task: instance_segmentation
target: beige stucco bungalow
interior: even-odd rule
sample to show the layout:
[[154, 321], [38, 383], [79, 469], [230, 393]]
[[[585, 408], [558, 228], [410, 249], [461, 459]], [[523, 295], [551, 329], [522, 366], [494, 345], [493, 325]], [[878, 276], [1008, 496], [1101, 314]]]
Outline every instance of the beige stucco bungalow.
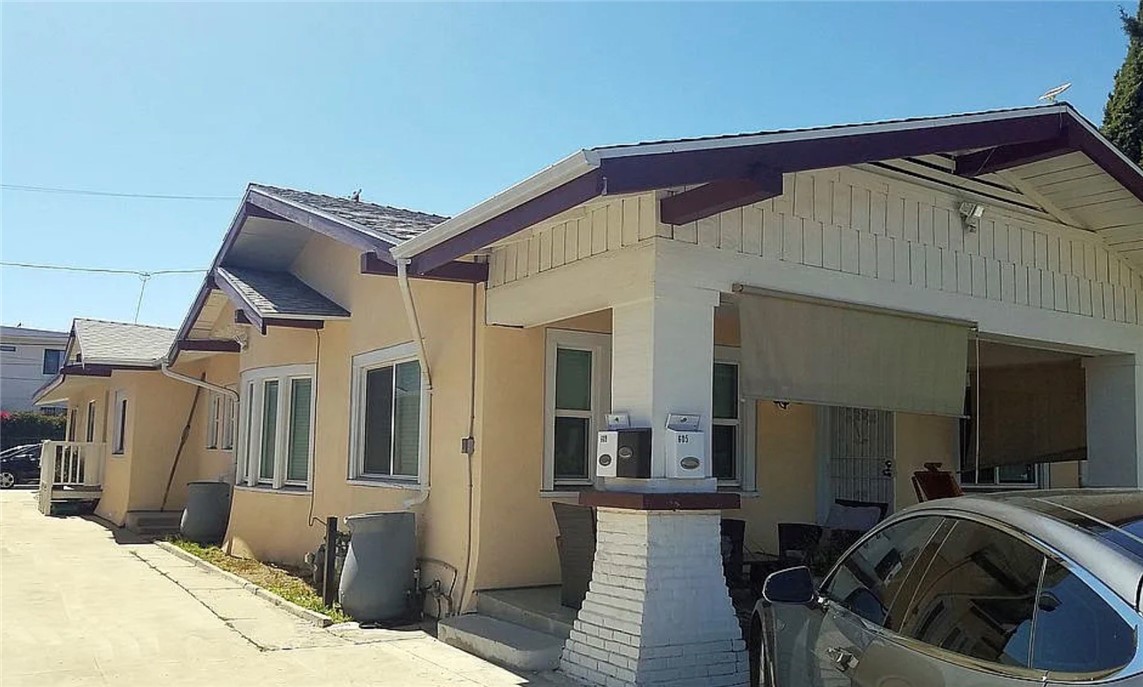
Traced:
[[[917, 501], [910, 476], [929, 462], [956, 472], [965, 489], [1143, 484], [1143, 175], [1068, 104], [1026, 109], [598, 148], [580, 151], [451, 219], [345, 199], [252, 184], [170, 351], [171, 371], [237, 391], [233, 505], [225, 547], [237, 555], [296, 562], [319, 544], [323, 517], [401, 508], [416, 512], [423, 580], [456, 578], [449, 606], [467, 612], [487, 590], [561, 583], [553, 502], [595, 506], [598, 536], [591, 586], [563, 651], [561, 667], [581, 680], [673, 684], [731, 666], [718, 684], [744, 683], [744, 656], [718, 557], [721, 518], [745, 520], [747, 549], [775, 552], [778, 522], [824, 522], [839, 497], [899, 509]], [[648, 460], [640, 477], [598, 476], [596, 433], [622, 421], [650, 430]], [[695, 463], [680, 463], [671, 418], [697, 418]], [[200, 426], [189, 450], [206, 454]]]

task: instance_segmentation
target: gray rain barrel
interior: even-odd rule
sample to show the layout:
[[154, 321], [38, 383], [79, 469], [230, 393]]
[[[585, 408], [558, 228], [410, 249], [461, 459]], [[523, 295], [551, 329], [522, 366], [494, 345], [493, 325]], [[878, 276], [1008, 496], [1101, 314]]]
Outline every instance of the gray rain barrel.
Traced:
[[180, 534], [186, 539], [204, 545], [212, 545], [221, 543], [226, 533], [230, 511], [231, 493], [231, 485], [224, 482], [212, 481], [196, 481], [188, 483], [187, 505], [183, 513], [180, 525]]
[[410, 598], [414, 585], [414, 573], [416, 557], [415, 516], [413, 512], [377, 512], [347, 516], [345, 520], [350, 533], [350, 541], [339, 584], [339, 600], [344, 612], [359, 622], [373, 622], [394, 619], [407, 614], [410, 609]]

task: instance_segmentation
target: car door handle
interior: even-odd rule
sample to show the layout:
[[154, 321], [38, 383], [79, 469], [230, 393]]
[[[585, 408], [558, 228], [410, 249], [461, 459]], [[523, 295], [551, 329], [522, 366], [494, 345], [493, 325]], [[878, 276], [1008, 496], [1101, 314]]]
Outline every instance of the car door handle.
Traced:
[[845, 673], [852, 669], [859, 662], [855, 655], [848, 650], [838, 647], [831, 647], [827, 649], [827, 653], [832, 663], [833, 667], [840, 672]]

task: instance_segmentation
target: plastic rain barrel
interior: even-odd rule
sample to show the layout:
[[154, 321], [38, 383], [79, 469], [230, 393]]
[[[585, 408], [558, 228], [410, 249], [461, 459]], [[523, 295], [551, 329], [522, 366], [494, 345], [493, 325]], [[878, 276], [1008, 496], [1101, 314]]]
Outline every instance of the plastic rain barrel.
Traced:
[[347, 516], [345, 520], [350, 533], [350, 540], [339, 583], [339, 601], [345, 613], [360, 622], [375, 622], [398, 618], [407, 614], [410, 609], [410, 596], [413, 590], [416, 558], [415, 515], [411, 512], [376, 512]]
[[231, 487], [228, 483], [216, 481], [197, 481], [188, 483], [187, 505], [183, 513], [180, 525], [180, 533], [183, 538], [204, 545], [213, 545], [221, 543], [226, 533], [230, 511]]

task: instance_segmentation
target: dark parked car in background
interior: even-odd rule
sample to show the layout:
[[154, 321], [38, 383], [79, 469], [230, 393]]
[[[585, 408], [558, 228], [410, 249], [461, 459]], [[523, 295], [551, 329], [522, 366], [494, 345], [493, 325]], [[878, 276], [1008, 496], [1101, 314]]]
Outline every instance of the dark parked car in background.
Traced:
[[1143, 584], [1143, 490], [1083, 490], [1015, 492], [937, 500], [906, 509], [876, 527], [850, 547], [820, 582], [803, 566], [769, 575], [752, 618], [750, 637], [752, 684], [771, 687], [878, 686], [910, 687], [1111, 684], [1121, 687], [1143, 686], [1143, 657], [1139, 649]]
[[40, 457], [41, 447], [38, 443], [12, 447], [0, 453], [0, 489], [9, 489], [20, 483], [37, 483], [40, 475]]

